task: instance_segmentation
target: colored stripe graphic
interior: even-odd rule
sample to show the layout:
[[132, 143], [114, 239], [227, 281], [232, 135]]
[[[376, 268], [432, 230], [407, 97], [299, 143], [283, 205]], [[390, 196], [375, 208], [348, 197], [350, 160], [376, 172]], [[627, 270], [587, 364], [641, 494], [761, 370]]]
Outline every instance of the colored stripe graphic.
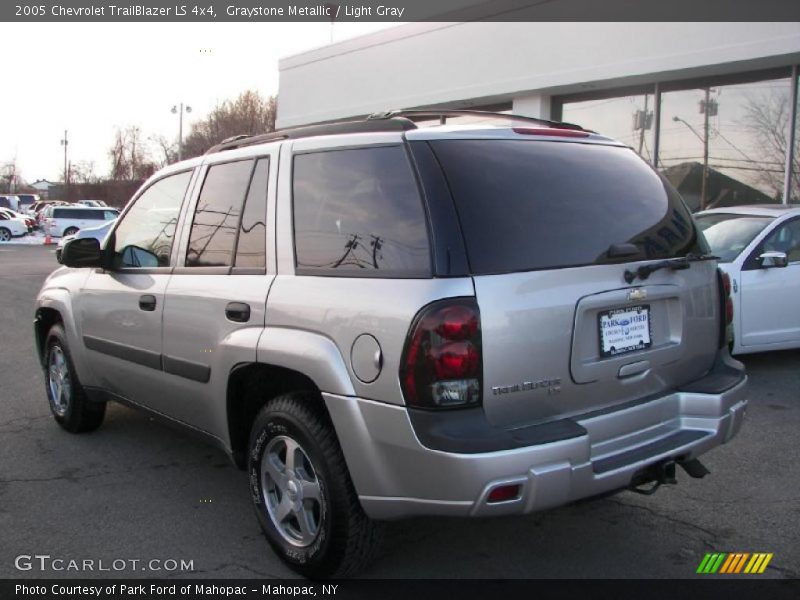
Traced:
[[731, 568], [738, 562], [739, 555], [733, 553], [728, 555], [728, 557], [725, 561], [720, 570], [720, 573], [729, 573]]
[[726, 553], [720, 553], [719, 556], [716, 561], [711, 568], [710, 573], [717, 573], [722, 563], [726, 556]]
[[744, 553], [736, 566], [735, 570], [730, 571], [736, 573], [740, 573], [745, 564], [745, 563], [750, 555], [749, 553]]
[[696, 573], [701, 574], [738, 574], [742, 573], [747, 574], [759, 574], [764, 573], [774, 554], [770, 553], [706, 553], [703, 559], [697, 569]]
[[701, 562], [696, 572], [697, 573], [705, 573], [705, 569], [707, 565], [710, 560], [711, 554], [707, 553], [704, 558]]

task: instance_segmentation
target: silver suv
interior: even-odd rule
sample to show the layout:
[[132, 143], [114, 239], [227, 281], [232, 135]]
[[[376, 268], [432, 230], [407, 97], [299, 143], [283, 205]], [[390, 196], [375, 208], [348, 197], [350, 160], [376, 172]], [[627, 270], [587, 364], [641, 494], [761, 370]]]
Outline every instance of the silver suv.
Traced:
[[696, 457], [732, 438], [741, 426], [747, 403], [746, 375], [727, 350], [727, 329], [732, 317], [728, 286], [678, 193], [628, 147], [573, 125], [503, 115], [513, 126], [416, 126], [420, 120], [460, 115], [405, 111], [376, 115], [363, 121], [309, 127], [225, 141], [202, 157], [172, 165], [152, 177], [131, 200], [102, 247], [96, 239], [73, 239], [63, 247], [63, 267], [49, 276], [36, 301], [35, 332], [52, 414], [68, 432], [90, 431], [101, 425], [107, 400], [123, 402], [175, 421], [207, 436], [249, 472], [250, 493], [260, 525], [278, 556], [303, 575], [322, 577], [352, 575], [374, 553], [382, 520], [424, 515], [475, 517], [522, 514], [629, 487], [646, 492], [674, 480], [676, 463], [696, 478], [707, 473]]

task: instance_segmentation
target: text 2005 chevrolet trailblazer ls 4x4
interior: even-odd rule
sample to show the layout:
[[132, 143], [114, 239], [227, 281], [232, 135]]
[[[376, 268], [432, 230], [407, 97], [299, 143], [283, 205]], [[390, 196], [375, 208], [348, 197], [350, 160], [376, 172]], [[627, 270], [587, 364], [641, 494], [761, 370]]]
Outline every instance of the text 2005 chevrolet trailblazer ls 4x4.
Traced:
[[673, 478], [676, 463], [696, 478], [707, 473], [696, 457], [733, 438], [741, 425], [747, 403], [746, 375], [728, 353], [726, 329], [732, 318], [727, 282], [676, 190], [629, 148], [577, 126], [502, 115], [512, 126], [416, 126], [414, 121], [432, 116], [408, 111], [376, 115], [364, 121], [317, 126], [227, 141], [198, 158], [172, 165], [153, 176], [131, 200], [101, 248], [97, 239], [75, 239], [63, 247], [63, 267], [47, 278], [36, 303], [35, 331], [54, 419], [72, 433], [99, 427], [108, 400], [142, 408], [205, 434], [249, 472], [250, 492], [260, 524], [275, 552], [296, 571], [314, 577], [345, 576], [365, 565], [379, 540], [379, 521], [417, 515], [482, 516], [522, 514], [633, 486], [657, 485]]

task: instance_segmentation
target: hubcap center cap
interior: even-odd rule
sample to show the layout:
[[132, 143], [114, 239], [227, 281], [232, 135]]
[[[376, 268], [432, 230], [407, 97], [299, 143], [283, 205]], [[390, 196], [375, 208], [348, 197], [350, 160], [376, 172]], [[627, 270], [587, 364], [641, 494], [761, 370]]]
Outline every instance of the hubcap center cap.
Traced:
[[297, 484], [294, 480], [289, 480], [287, 487], [287, 493], [291, 500], [295, 500], [299, 497], [300, 490]]

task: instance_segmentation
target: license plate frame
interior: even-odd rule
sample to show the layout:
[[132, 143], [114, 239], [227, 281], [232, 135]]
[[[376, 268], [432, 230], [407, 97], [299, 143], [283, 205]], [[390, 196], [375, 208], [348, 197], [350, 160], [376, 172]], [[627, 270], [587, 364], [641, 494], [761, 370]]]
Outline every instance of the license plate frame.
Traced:
[[[599, 312], [597, 318], [599, 349], [601, 358], [616, 357], [634, 352], [649, 349], [652, 345], [652, 319], [651, 308], [648, 303], [634, 306], [614, 309]], [[620, 323], [605, 326], [603, 324], [618, 318]], [[637, 318], [642, 316], [646, 317], [641, 321]]]

